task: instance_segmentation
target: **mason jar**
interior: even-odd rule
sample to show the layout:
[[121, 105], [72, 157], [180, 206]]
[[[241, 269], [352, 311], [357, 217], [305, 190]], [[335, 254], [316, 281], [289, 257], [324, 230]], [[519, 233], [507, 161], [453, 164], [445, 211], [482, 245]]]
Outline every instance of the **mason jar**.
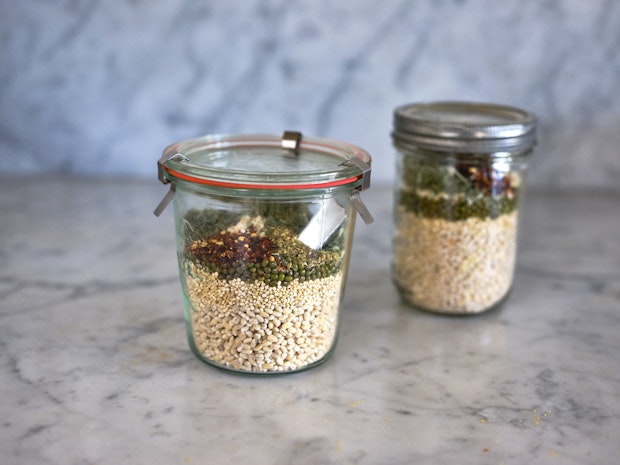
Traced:
[[323, 362], [334, 350], [338, 332], [339, 310], [344, 291], [357, 209], [367, 223], [373, 220], [360, 198], [360, 192], [369, 187], [371, 157], [364, 150], [346, 143], [307, 137], [295, 132], [285, 132], [283, 136], [265, 135], [213, 135], [179, 142], [166, 148], [159, 162], [159, 178], [172, 188], [154, 213], [158, 216], [169, 201], [173, 199], [179, 268], [183, 294], [186, 326], [190, 348], [200, 360], [221, 368], [244, 373], [270, 374], [303, 370]]
[[536, 118], [532, 113], [510, 106], [467, 102], [435, 102], [400, 106], [394, 110], [393, 142], [397, 153], [397, 178], [395, 198], [392, 278], [405, 301], [417, 309], [446, 314], [475, 314], [494, 308], [505, 300], [512, 286], [516, 258], [519, 209], [527, 166], [536, 138]]

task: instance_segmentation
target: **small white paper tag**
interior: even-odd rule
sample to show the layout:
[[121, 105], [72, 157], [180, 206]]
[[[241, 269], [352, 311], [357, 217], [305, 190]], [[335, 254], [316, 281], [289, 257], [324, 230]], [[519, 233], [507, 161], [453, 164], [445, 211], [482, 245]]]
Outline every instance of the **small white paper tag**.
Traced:
[[345, 209], [334, 199], [325, 200], [317, 212], [311, 219], [299, 236], [299, 240], [311, 248], [317, 250], [321, 248], [332, 236], [338, 229], [346, 217]]

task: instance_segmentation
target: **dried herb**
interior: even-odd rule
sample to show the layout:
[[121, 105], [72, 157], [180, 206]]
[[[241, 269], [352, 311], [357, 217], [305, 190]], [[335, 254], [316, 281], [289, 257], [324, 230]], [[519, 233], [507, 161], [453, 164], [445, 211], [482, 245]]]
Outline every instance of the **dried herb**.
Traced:
[[429, 218], [441, 218], [455, 221], [464, 220], [468, 218], [475, 217], [481, 219], [489, 218], [493, 219], [505, 214], [509, 213], [515, 210], [517, 202], [517, 197], [513, 196], [487, 197], [483, 197], [473, 200], [462, 197], [447, 197], [420, 195], [414, 191], [399, 191], [398, 203], [409, 211], [416, 213]]
[[519, 189], [513, 180], [511, 173], [502, 172], [494, 168], [491, 163], [469, 162], [458, 160], [450, 164], [433, 162], [406, 157], [404, 163], [403, 185], [399, 191], [398, 203], [409, 211], [431, 218], [441, 218], [454, 221], [464, 220], [471, 217], [492, 219], [511, 212], [517, 208]]
[[489, 165], [474, 166], [463, 163], [458, 163], [455, 168], [457, 171], [471, 183], [472, 188], [487, 195], [501, 195], [505, 194], [510, 196], [514, 193], [510, 176], [495, 170]]
[[215, 210], [189, 210], [182, 222], [186, 241], [185, 256], [198, 266], [210, 272], [217, 272], [219, 277], [229, 280], [238, 278], [244, 281], [263, 281], [273, 286], [285, 285], [294, 280], [305, 281], [330, 276], [340, 271], [342, 263], [342, 248], [344, 237], [343, 233], [337, 235], [321, 250], [313, 250], [300, 241], [297, 237], [309, 217], [309, 212], [304, 213], [298, 208], [292, 208], [293, 215], [287, 216], [282, 209], [276, 208], [272, 205], [267, 209], [264, 204], [256, 212], [270, 212], [272, 216], [263, 216], [259, 214], [252, 216], [229, 212], [219, 212]]

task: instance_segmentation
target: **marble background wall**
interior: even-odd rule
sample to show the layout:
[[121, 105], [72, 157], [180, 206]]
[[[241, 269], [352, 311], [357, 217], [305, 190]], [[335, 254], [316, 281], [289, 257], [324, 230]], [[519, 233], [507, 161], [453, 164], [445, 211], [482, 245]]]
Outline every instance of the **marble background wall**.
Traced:
[[374, 182], [390, 182], [394, 175], [390, 132], [393, 107], [407, 102], [452, 99], [477, 100], [513, 104], [536, 112], [540, 119], [540, 141], [528, 181], [535, 186], [619, 189], [620, 167], [620, 2], [613, 0], [363, 0], [340, 2], [327, 0], [0, 0], [0, 173], [71, 173], [156, 176], [155, 163], [163, 147], [175, 141], [208, 133], [265, 132], [280, 133], [284, 128], [348, 141], [368, 149], [374, 157]]

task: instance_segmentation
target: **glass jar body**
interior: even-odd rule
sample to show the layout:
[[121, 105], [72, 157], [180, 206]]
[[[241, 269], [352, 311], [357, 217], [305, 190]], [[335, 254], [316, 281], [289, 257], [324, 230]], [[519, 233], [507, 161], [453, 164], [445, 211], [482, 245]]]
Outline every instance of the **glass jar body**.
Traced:
[[[326, 360], [334, 349], [337, 338], [339, 309], [345, 286], [356, 212], [350, 202], [350, 188], [299, 190], [250, 190], [206, 187], [177, 181], [174, 204], [178, 257], [184, 300], [184, 309], [189, 346], [199, 359], [218, 367], [243, 373], [272, 374], [308, 369]], [[300, 239], [312, 222], [312, 233], [322, 237], [311, 246]]]
[[395, 192], [395, 230], [392, 272], [393, 280], [405, 301], [417, 308], [428, 311], [447, 314], [475, 314], [494, 308], [506, 298], [512, 286], [516, 257], [519, 207], [530, 150], [522, 152], [472, 153], [443, 152], [396, 144], [398, 177]]

